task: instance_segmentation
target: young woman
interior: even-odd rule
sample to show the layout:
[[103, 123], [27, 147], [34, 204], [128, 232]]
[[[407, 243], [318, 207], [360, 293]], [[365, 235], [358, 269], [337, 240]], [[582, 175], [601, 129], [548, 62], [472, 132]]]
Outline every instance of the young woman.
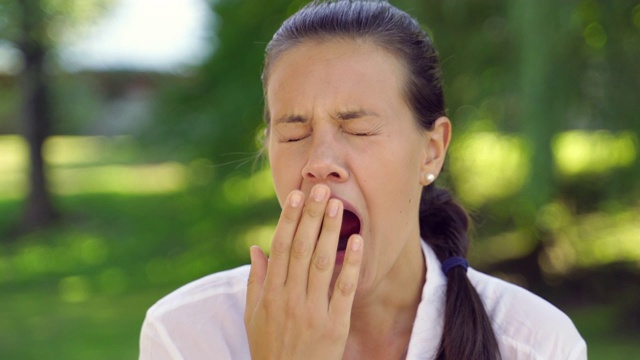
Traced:
[[384, 1], [313, 2], [286, 20], [267, 46], [263, 80], [267, 129], [266, 144], [277, 196], [282, 212], [273, 239], [269, 258], [257, 247], [251, 248], [251, 265], [201, 278], [167, 296], [149, 310], [141, 334], [141, 358], [214, 359], [586, 359], [586, 345], [569, 319], [555, 307], [527, 291], [469, 268], [466, 261], [468, 216], [435, 181], [442, 168], [451, 135], [451, 123], [446, 116], [437, 55], [429, 39], [414, 19]]

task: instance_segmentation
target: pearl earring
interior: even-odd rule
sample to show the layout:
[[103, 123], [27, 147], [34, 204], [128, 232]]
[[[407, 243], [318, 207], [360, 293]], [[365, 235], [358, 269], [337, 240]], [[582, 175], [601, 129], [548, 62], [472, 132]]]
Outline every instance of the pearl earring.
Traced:
[[425, 179], [427, 182], [427, 184], [429, 184], [433, 182], [436, 178], [434, 174], [430, 173], [426, 173], [428, 174], [425, 174]]

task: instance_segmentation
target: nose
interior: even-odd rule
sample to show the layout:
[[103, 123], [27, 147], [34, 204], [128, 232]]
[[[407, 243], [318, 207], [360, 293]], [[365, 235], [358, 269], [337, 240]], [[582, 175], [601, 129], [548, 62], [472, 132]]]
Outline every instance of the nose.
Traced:
[[349, 177], [349, 173], [343, 161], [344, 160], [343, 153], [334, 142], [328, 141], [314, 141], [309, 153], [308, 160], [302, 170], [302, 175], [303, 179], [316, 183], [325, 181], [342, 182], [346, 181]]

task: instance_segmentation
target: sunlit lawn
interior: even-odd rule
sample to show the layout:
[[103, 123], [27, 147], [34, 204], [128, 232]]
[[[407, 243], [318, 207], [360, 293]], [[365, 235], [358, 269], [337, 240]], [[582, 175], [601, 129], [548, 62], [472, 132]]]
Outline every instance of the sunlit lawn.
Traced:
[[[214, 231], [206, 222], [194, 227], [186, 221], [204, 217], [184, 204], [188, 194], [145, 196], [97, 195], [81, 197], [57, 198], [59, 205], [71, 219], [53, 229], [18, 238], [14, 243], [0, 245], [0, 351], [2, 359], [123, 359], [136, 357], [138, 336], [145, 310], [160, 297], [182, 284], [211, 272], [237, 265], [247, 260], [245, 255], [236, 251], [233, 245], [223, 243], [220, 232]], [[14, 216], [18, 201], [0, 202], [2, 213]], [[215, 219], [211, 219], [211, 223], [217, 226]]]
[[144, 309], [170, 288], [131, 290], [119, 295], [96, 295], [79, 303], [71, 303], [61, 300], [55, 278], [49, 281], [35, 282], [9, 287], [4, 286], [0, 300], [3, 305], [0, 311], [1, 322], [0, 327], [2, 358], [7, 359], [133, 359], [137, 357], [137, 339]]
[[[126, 139], [98, 139], [82, 138], [54, 143], [49, 160], [53, 167], [55, 202], [65, 216], [62, 222], [52, 229], [19, 236], [7, 235], [0, 244], [0, 359], [136, 359], [139, 330], [146, 309], [163, 295], [182, 284], [206, 274], [246, 262], [248, 242], [261, 242], [269, 238], [277, 210], [266, 172], [258, 172], [251, 180], [235, 178], [218, 187], [220, 191], [210, 191], [211, 184], [197, 180], [213, 176], [205, 160], [184, 165], [176, 163], [147, 164], [135, 156], [135, 146]], [[640, 359], [640, 333], [623, 333], [611, 319], [616, 309], [603, 305], [590, 305], [566, 309], [589, 344], [590, 359]], [[19, 141], [0, 139], [0, 237], [7, 233], [19, 217], [24, 179]]]

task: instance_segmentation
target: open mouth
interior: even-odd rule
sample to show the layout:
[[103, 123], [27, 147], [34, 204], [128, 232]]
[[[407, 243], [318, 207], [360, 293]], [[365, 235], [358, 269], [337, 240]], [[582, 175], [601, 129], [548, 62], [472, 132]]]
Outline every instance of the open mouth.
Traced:
[[354, 234], [359, 234], [361, 226], [358, 216], [354, 213], [348, 210], [344, 210], [342, 219], [342, 223], [339, 237], [339, 241], [337, 251], [345, 251], [349, 237]]

